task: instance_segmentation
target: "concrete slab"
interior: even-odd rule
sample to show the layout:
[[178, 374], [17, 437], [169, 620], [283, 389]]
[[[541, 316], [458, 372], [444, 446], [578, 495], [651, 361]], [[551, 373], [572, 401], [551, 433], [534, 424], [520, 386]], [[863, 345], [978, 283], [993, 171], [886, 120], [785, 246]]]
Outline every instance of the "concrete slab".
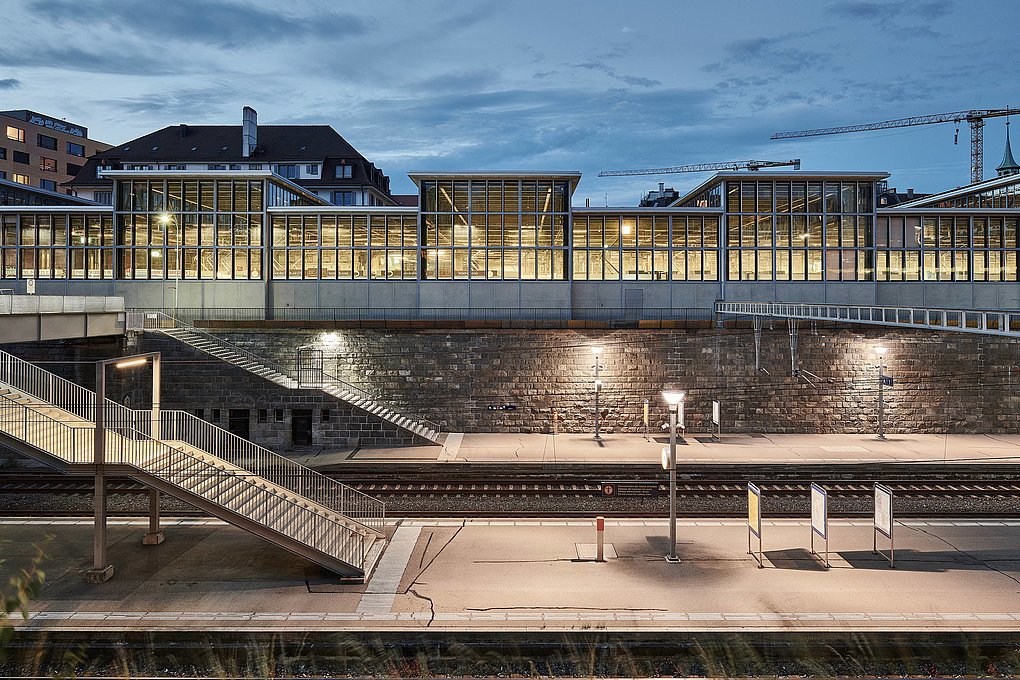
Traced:
[[896, 524], [896, 570], [872, 551], [872, 529], [868, 521], [830, 521], [830, 570], [808, 553], [809, 529], [806, 519], [763, 522], [765, 569], [758, 569], [747, 551], [746, 526], [738, 520], [682, 521], [678, 529], [680, 564], [666, 563], [668, 524], [660, 519], [606, 521], [606, 538], [618, 556], [603, 563], [578, 560], [578, 545], [594, 539], [594, 523], [556, 520], [403, 520], [390, 567], [376, 571], [377, 585], [359, 589], [329, 584], [330, 577], [304, 561], [232, 527], [208, 520], [202, 526], [168, 523], [167, 542], [155, 548], [139, 545], [148, 523], [141, 519], [111, 527], [110, 560], [118, 567], [115, 578], [104, 584], [86, 584], [81, 573], [89, 566], [91, 527], [82, 523], [25, 524], [0, 519], [0, 539], [6, 540], [0, 578], [4, 580], [32, 556], [46, 532], [54, 537], [43, 543], [48, 584], [31, 604], [30, 618], [15, 625], [32, 630], [419, 630], [426, 627], [447, 630], [911, 630], [1020, 631], [1020, 521], [909, 520]]
[[[937, 435], [933, 434], [891, 435], [883, 440], [872, 434], [849, 435], [837, 434], [739, 434], [723, 434], [718, 442], [707, 434], [689, 434], [677, 454], [682, 463], [724, 464], [745, 463], [790, 464], [833, 463], [922, 463], [947, 462], [1020, 463], [1020, 435]], [[455, 433], [451, 434], [437, 458], [436, 447], [417, 447], [361, 449], [339, 463], [433, 461], [439, 463], [457, 462], [534, 464], [551, 463], [659, 463], [661, 448], [668, 443], [668, 437], [656, 432], [649, 440], [638, 434], [606, 434], [599, 443], [587, 434]], [[326, 466], [326, 462], [318, 463], [313, 459], [308, 462], [314, 466]]]

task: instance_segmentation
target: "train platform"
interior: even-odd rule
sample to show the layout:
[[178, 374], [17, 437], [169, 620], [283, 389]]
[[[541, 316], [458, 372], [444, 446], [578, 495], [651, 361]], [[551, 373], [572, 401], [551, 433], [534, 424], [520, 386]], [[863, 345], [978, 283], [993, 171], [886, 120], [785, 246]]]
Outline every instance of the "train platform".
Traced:
[[528, 632], [654, 631], [663, 632], [789, 631], [1020, 632], [1020, 520], [908, 519], [895, 523], [895, 568], [873, 550], [873, 527], [869, 520], [830, 520], [829, 569], [809, 549], [810, 528], [807, 519], [763, 521], [763, 569], [748, 553], [746, 524], [739, 520], [680, 520], [678, 530], [678, 564], [665, 561], [669, 531], [665, 519], [606, 520], [606, 562], [594, 561], [595, 528], [592, 520], [399, 520], [391, 523], [392, 540], [366, 585], [340, 585], [337, 577], [233, 527], [212, 519], [165, 520], [166, 542], [159, 546], [142, 546], [146, 520], [110, 520], [110, 557], [117, 570], [111, 581], [88, 585], [81, 572], [90, 565], [92, 538], [90, 519], [0, 519], [0, 539], [4, 539], [0, 583], [30, 560], [39, 544], [45, 552], [46, 587], [30, 602], [28, 620], [13, 619], [20, 632], [203, 631], [477, 631]]
[[[1020, 434], [890, 434], [884, 439], [871, 434], [722, 434], [718, 439], [706, 434], [689, 434], [678, 448], [679, 465], [702, 464], [778, 464], [941, 463], [1020, 464]], [[316, 467], [325, 467], [347, 463], [420, 463], [565, 464], [660, 464], [662, 447], [668, 444], [669, 436], [658, 432], [648, 437], [638, 434], [604, 434], [599, 442], [589, 434], [452, 433], [448, 435], [442, 447], [368, 448], [301, 458], [302, 463]]]

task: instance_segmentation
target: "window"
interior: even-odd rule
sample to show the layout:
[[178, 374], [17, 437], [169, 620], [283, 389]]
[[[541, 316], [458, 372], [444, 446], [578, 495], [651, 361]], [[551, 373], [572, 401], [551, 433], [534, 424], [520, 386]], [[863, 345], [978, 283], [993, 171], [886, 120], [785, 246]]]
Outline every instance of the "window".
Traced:
[[207, 167], [208, 170], [226, 170], [226, 165], [224, 164], [208, 164]]
[[205, 411], [204, 409], [200, 408], [194, 410], [194, 415], [200, 419], [204, 419]]
[[25, 139], [25, 134], [23, 129], [16, 127], [7, 125], [6, 128], [6, 135], [7, 139], [24, 143]]
[[249, 170], [262, 170], [262, 164], [249, 164], [248, 167]]
[[47, 172], [57, 172], [57, 163], [55, 159], [43, 157], [40, 157], [40, 169]]
[[167, 164], [165, 167], [166, 170], [175, 171], [182, 171], [186, 169], [184, 165], [180, 164]]
[[0, 147], [0, 160], [5, 160], [7, 157], [6, 148]]
[[319, 164], [307, 164], [306, 167], [306, 174], [313, 175], [319, 175]]
[[81, 171], [83, 166], [78, 164], [68, 163], [66, 165], [67, 170], [67, 174], [71, 176], [75, 176]]
[[17, 173], [13, 173], [12, 177], [12, 181], [23, 184], [30, 185], [30, 178], [26, 175]]
[[351, 191], [334, 191], [332, 203], [335, 205], [355, 205], [355, 199], [354, 201], [355, 192]]
[[296, 179], [298, 176], [298, 165], [294, 164], [277, 164], [275, 170], [276, 174], [288, 179]]
[[83, 145], [68, 141], [67, 144], [67, 154], [81, 157], [85, 157], [85, 148]]
[[220, 418], [220, 409], [212, 409], [212, 416], [211, 420], [214, 422], [219, 422]]
[[56, 191], [56, 182], [52, 180], [44, 179], [40, 179], [40, 188], [50, 191]]
[[268, 418], [268, 414], [267, 409], [257, 409], [257, 423], [267, 423]]
[[335, 171], [335, 177], [339, 179], [348, 179], [352, 178], [353, 166], [344, 164], [336, 166]]
[[321, 422], [330, 422], [331, 413], [330, 409], [321, 409]]
[[48, 135], [38, 134], [37, 137], [37, 145], [42, 148], [55, 151], [57, 148], [57, 139]]
[[15, 150], [13, 153], [13, 161], [17, 163], [26, 164], [30, 164], [30, 157], [28, 153], [20, 151]]
[[229, 164], [229, 169], [233, 171], [237, 171], [242, 169], [240, 164]]
[[284, 422], [284, 409], [274, 409], [274, 418], [275, 422], [280, 423]]
[[93, 197], [94, 202], [104, 205], [112, 205], [112, 191], [95, 191]]
[[5, 180], [7, 179], [7, 175], [6, 171], [0, 171], [0, 179], [4, 179]]

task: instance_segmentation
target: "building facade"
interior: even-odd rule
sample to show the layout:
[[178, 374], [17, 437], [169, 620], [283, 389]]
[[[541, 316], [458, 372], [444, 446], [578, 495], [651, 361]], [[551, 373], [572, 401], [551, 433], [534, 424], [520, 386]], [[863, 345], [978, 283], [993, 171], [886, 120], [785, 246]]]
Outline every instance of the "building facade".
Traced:
[[[88, 128], [29, 110], [9, 110], [0, 112], [0, 179], [50, 192], [69, 193], [63, 184], [76, 176], [82, 169], [88, 157], [108, 149], [110, 145], [88, 138]], [[12, 205], [16, 203], [11, 202], [1, 204]]]
[[334, 206], [315, 192], [265, 167], [261, 170], [105, 170], [100, 174], [111, 186], [112, 206], [0, 207], [3, 287], [22, 290], [26, 279], [39, 279], [38, 292], [125, 296], [129, 308], [244, 309], [271, 317], [280, 310], [299, 308], [365, 310], [379, 318], [420, 316], [429, 309], [471, 317], [526, 311], [555, 318], [583, 318], [595, 314], [660, 317], [687, 308], [709, 309], [716, 300], [814, 302], [1004, 309], [1020, 308], [1017, 264], [1020, 176], [1011, 175], [885, 207], [876, 205], [887, 177], [886, 173], [784, 172], [720, 172], [667, 207], [572, 208], [571, 197], [582, 176], [578, 172], [468, 173], [412, 173], [419, 190], [419, 206]]

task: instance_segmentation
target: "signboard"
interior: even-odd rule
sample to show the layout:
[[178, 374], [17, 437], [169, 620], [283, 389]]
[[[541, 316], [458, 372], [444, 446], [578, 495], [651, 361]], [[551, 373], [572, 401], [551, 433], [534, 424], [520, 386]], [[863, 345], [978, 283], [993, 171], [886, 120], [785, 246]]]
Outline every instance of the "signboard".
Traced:
[[26, 279], [26, 293], [33, 296], [36, 292], [36, 281], [34, 278]]
[[759, 488], [752, 483], [748, 483], [747, 487], [748, 505], [748, 527], [751, 532], [760, 539], [761, 535], [761, 511], [760, 502], [761, 492]]
[[717, 400], [712, 400], [712, 424], [718, 427], [721, 425], [721, 403]]
[[658, 496], [659, 492], [659, 482], [617, 481], [607, 481], [600, 484], [602, 495], [606, 497], [619, 497]]
[[[755, 484], [748, 482], [747, 487], [748, 511], [748, 554], [754, 555], [759, 568], [763, 568], [762, 542], [761, 531], [761, 491]], [[758, 539], [758, 551], [756, 555], [752, 550], [752, 534]]]
[[819, 535], [820, 538], [827, 539], [827, 491], [816, 484], [812, 483], [810, 488], [811, 492], [811, 527], [813, 532]]
[[671, 461], [670, 451], [670, 447], [662, 447], [661, 452], [661, 465], [664, 470], [669, 470]]
[[894, 380], [892, 376], [888, 376], [883, 375], [880, 378], [882, 385], [885, 386], [892, 387], [894, 384]]
[[891, 489], [880, 484], [875, 484], [874, 491], [875, 504], [874, 511], [874, 529], [888, 538], [892, 537], [893, 528], [892, 501], [893, 493]]
[[646, 428], [649, 426], [649, 402], [646, 398], [643, 405], [643, 423]]

